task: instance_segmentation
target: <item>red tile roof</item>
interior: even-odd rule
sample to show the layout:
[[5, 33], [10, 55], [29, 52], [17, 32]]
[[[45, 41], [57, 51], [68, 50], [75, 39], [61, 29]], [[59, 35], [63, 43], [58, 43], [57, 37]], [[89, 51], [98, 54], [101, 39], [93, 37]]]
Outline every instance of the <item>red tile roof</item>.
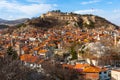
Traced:
[[44, 60], [39, 59], [37, 56], [33, 56], [29, 54], [22, 54], [24, 55], [20, 56], [20, 60], [23, 61], [32, 63], [36, 63], [39, 64], [43, 62]]

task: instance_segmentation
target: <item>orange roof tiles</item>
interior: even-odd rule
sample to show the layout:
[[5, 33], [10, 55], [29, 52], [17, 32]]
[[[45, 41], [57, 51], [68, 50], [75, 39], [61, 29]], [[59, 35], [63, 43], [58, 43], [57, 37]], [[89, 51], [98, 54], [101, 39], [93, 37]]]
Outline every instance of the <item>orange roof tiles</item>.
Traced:
[[23, 54], [25, 55], [20, 56], [20, 60], [23, 61], [30, 62], [34, 63], [33, 62], [37, 61], [38, 57], [27, 54]]
[[90, 67], [86, 67], [83, 71], [84, 72], [93, 73], [91, 72], [96, 73], [103, 71], [106, 71], [107, 69], [106, 68], [102, 68], [95, 66], [88, 66]]
[[48, 51], [44, 49], [41, 50], [39, 50], [39, 53], [46, 53]]
[[23, 61], [32, 63], [36, 63], [39, 64], [43, 62], [45, 60], [40, 60], [37, 56], [33, 56], [29, 54], [22, 54], [24, 55], [20, 56], [20, 60]]
[[37, 51], [41, 48], [38, 47], [35, 47], [33, 50]]
[[89, 73], [98, 73], [104, 71], [108, 70], [106, 69], [108, 68], [101, 68], [97, 66], [95, 66], [88, 64], [78, 64], [74, 65], [68, 64], [64, 64], [62, 65], [64, 69], [66, 66], [67, 68], [72, 69], [80, 70], [81, 68], [82, 72]]
[[76, 64], [74, 68], [74, 69], [78, 69], [88, 67], [90, 65], [88, 64]]
[[25, 46], [22, 48], [24, 51], [28, 51], [30, 49], [26, 46]]

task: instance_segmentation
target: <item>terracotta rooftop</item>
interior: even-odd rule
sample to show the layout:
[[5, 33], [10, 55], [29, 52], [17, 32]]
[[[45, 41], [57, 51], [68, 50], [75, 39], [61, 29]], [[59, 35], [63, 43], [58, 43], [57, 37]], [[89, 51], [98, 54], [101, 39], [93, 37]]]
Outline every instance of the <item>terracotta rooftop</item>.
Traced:
[[35, 63], [39, 64], [43, 62], [45, 60], [40, 60], [37, 56], [33, 56], [29, 54], [25, 54], [21, 56], [20, 55], [20, 60], [23, 61], [31, 63]]
[[48, 51], [44, 49], [41, 50], [39, 50], [39, 53], [46, 53]]
[[91, 66], [88, 64], [76, 64], [74, 67], [74, 69], [84, 69], [86, 67]]
[[90, 66], [86, 67], [83, 71], [83, 72], [94, 73], [98, 73], [104, 71], [108, 70], [106, 69], [108, 68], [101, 68], [97, 66]]

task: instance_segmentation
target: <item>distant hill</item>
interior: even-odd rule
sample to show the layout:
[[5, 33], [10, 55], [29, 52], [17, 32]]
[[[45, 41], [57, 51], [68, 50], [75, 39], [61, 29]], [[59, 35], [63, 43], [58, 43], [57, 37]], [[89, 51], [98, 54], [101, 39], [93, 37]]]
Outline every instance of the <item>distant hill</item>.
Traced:
[[87, 29], [102, 27], [106, 28], [110, 28], [115, 29], [116, 27], [116, 29], [120, 27], [112, 23], [104, 18], [97, 16], [89, 14], [83, 15], [72, 13], [65, 13], [55, 10], [57, 11], [52, 11], [45, 13], [47, 14], [42, 14], [40, 17], [34, 18], [30, 20], [26, 21], [24, 27], [26, 24], [26, 26], [28, 25], [38, 27], [43, 27], [47, 28], [52, 27], [58, 27], [67, 25], [72, 26], [76, 26], [82, 28], [89, 28]]
[[15, 20], [5, 20], [0, 18], [0, 25], [8, 25], [12, 26], [17, 25], [23, 23], [28, 20], [28, 18], [24, 18]]

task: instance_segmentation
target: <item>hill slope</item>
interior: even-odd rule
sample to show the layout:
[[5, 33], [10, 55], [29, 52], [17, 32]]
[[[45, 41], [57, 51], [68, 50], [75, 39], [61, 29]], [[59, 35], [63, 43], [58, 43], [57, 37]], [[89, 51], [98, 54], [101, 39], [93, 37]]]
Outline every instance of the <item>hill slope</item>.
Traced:
[[88, 15], [90, 14], [84, 15], [77, 14], [71, 13], [66, 13], [60, 12], [53, 11], [49, 12], [40, 16], [40, 17], [29, 20], [25, 23], [25, 25], [29, 25], [37, 27], [48, 27], [46, 28], [52, 27], [56, 27], [56, 26], [58, 27], [67, 25], [80, 27], [81, 28], [89, 28], [87, 29], [102, 27], [106, 28], [110, 28], [114, 29], [115, 28], [119, 28], [118, 26], [101, 17], [93, 15]]

